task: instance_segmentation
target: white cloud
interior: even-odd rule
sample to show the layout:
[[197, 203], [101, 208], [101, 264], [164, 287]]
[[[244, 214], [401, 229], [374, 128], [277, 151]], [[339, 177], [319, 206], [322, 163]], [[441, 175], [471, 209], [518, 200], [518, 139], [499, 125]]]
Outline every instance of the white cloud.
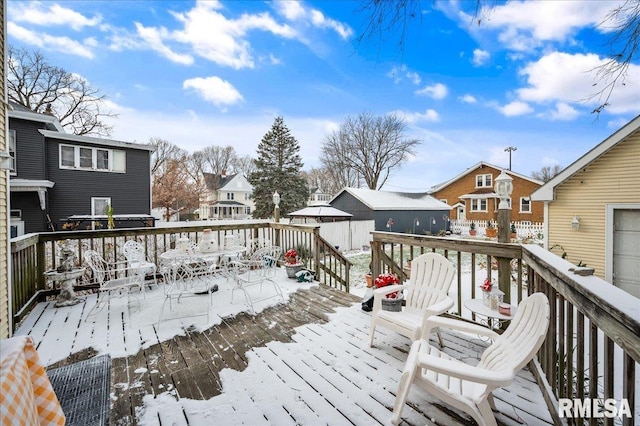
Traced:
[[87, 27], [94, 27], [101, 23], [102, 17], [98, 15], [88, 18], [79, 13], [67, 8], [65, 8], [55, 3], [46, 8], [44, 4], [39, 2], [8, 2], [8, 10], [11, 21], [22, 22], [44, 26], [56, 26], [69, 27], [77, 31]]
[[406, 121], [407, 123], [412, 124], [419, 122], [440, 122], [440, 117], [436, 110], [431, 109], [427, 109], [424, 113], [416, 112], [410, 112], [398, 110], [393, 112]]
[[88, 46], [66, 37], [51, 36], [50, 34], [33, 32], [12, 22], [7, 22], [7, 33], [11, 36], [24, 43], [36, 46], [40, 48], [45, 48], [49, 51], [58, 52], [74, 55], [90, 59], [94, 58], [94, 54], [91, 48], [91, 39], [87, 39], [90, 45]]
[[316, 26], [320, 28], [327, 28], [332, 29], [338, 33], [343, 39], [347, 39], [353, 34], [353, 30], [347, 25], [341, 23], [332, 19], [325, 17], [320, 11], [316, 10], [312, 10], [311, 13], [312, 19], [312, 23]]
[[528, 114], [533, 112], [533, 108], [525, 102], [517, 101], [513, 101], [513, 102], [497, 108], [502, 114], [508, 117], [518, 116]]
[[606, 123], [608, 128], [616, 129], [616, 130], [622, 127], [627, 124], [630, 120], [629, 120], [625, 118], [617, 118], [619, 119], [610, 120]]
[[304, 22], [315, 27], [323, 29], [330, 29], [336, 32], [341, 38], [346, 40], [353, 35], [353, 31], [349, 25], [343, 23], [327, 17], [320, 10], [309, 8], [305, 8], [302, 2], [287, 0], [282, 1], [276, 1], [274, 5], [277, 11], [289, 21], [293, 21]]
[[574, 119], [580, 114], [577, 110], [568, 104], [564, 102], [558, 102], [555, 109], [548, 112], [549, 118], [553, 121], [569, 121]]
[[159, 53], [166, 58], [173, 62], [185, 65], [191, 65], [194, 61], [193, 56], [186, 54], [180, 54], [175, 52], [163, 43], [163, 39], [170, 37], [168, 31], [164, 28], [145, 27], [138, 23], [135, 24], [137, 32], [140, 37], [150, 49]]
[[282, 63], [283, 62], [272, 53], [270, 53], [269, 56], [269, 62], [273, 65], [278, 65]]
[[471, 61], [474, 66], [480, 66], [486, 63], [490, 57], [490, 53], [487, 51], [480, 49], [475, 49], [473, 52], [473, 57]]
[[[524, 51], [539, 46], [544, 42], [565, 42], [584, 27], [595, 27], [602, 22], [608, 12], [622, 3], [622, 1], [613, 2], [609, 1], [574, 0], [572, 1], [526, 1], [510, 2], [487, 9], [483, 8], [480, 16], [488, 16], [476, 30], [481, 31], [489, 29], [496, 29], [500, 31], [499, 40], [508, 47], [515, 50]], [[604, 28], [597, 29], [603, 32], [608, 30]]]
[[243, 100], [242, 95], [230, 83], [215, 76], [210, 76], [212, 77], [187, 79], [183, 83], [183, 89], [192, 89], [205, 100], [214, 104], [219, 107], [226, 105], [232, 105]]
[[409, 71], [405, 64], [400, 66], [393, 66], [391, 70], [385, 75], [392, 79], [395, 84], [399, 84], [405, 77], [410, 80], [413, 84], [418, 85], [422, 82], [421, 78], [417, 72]]
[[446, 97], [448, 93], [448, 89], [444, 84], [440, 83], [435, 84], [416, 91], [415, 94], [422, 96], [429, 96], [434, 99], [440, 100]]
[[[596, 106], [605, 101], [601, 95], [588, 99], [590, 95], [596, 94], [600, 88], [605, 88], [608, 82], [599, 79], [594, 69], [607, 62], [594, 54], [570, 54], [559, 52], [552, 52], [542, 57], [537, 61], [528, 63], [519, 73], [527, 77], [528, 86], [517, 90], [520, 100], [541, 103], [557, 101], [567, 103], [583, 103], [590, 106]], [[630, 64], [624, 87], [619, 82], [608, 101], [609, 105], [606, 110], [611, 113], [640, 113], [640, 65]], [[608, 94], [608, 90], [603, 93]]]
[[160, 29], [160, 34], [167, 34], [162, 40], [175, 41], [189, 45], [197, 55], [221, 65], [237, 69], [254, 67], [254, 60], [251, 54], [251, 47], [249, 41], [245, 37], [249, 31], [258, 30], [265, 31], [281, 37], [291, 39], [297, 37], [297, 32], [288, 25], [277, 23], [268, 13], [254, 14], [243, 14], [237, 19], [228, 19], [218, 11], [221, 5], [217, 2], [198, 2], [194, 8], [185, 13], [173, 13], [174, 17], [185, 26], [182, 30], [166, 33]]
[[411, 80], [415, 85], [419, 85], [421, 82], [421, 78], [418, 73], [414, 72], [407, 72], [406, 74], [407, 78]]
[[477, 100], [473, 95], [467, 94], [464, 95], [458, 98], [461, 102], [470, 104], [474, 104], [477, 103]]

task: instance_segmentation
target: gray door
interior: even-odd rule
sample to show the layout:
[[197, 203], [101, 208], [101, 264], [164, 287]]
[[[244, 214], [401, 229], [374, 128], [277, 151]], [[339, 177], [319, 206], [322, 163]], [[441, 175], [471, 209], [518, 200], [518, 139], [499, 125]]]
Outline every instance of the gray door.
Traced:
[[640, 297], [640, 210], [636, 209], [614, 209], [613, 250], [613, 284], [618, 287], [637, 297]]

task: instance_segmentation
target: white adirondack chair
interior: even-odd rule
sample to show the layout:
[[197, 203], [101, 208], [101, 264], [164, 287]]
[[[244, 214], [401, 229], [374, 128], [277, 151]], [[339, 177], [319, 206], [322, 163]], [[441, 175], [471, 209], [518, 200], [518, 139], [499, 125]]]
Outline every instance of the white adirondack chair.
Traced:
[[[414, 342], [409, 353], [400, 381], [391, 422], [396, 425], [400, 423], [402, 410], [412, 384], [416, 384], [443, 401], [471, 415], [480, 426], [496, 426], [496, 421], [491, 409], [496, 410], [491, 392], [497, 387], [508, 386], [519, 371], [533, 358], [545, 338], [549, 323], [550, 309], [547, 297], [541, 293], [535, 293], [521, 302], [514, 318], [503, 334], [499, 335], [488, 328], [475, 324], [455, 319], [432, 316], [426, 319], [421, 339]], [[464, 332], [486, 336], [494, 340], [493, 344], [484, 351], [476, 367], [452, 358], [429, 344], [428, 339], [433, 328], [448, 328]]]
[[[424, 319], [429, 316], [442, 314], [452, 307], [455, 301], [447, 295], [455, 274], [455, 267], [442, 255], [435, 253], [425, 253], [414, 259], [411, 264], [411, 279], [407, 284], [388, 286], [374, 290], [374, 299], [369, 343], [372, 347], [376, 326], [381, 325], [391, 329], [413, 340], [420, 339]], [[400, 312], [395, 312], [382, 310], [382, 300], [387, 294], [404, 289], [406, 304]], [[438, 333], [441, 347], [442, 341]]]

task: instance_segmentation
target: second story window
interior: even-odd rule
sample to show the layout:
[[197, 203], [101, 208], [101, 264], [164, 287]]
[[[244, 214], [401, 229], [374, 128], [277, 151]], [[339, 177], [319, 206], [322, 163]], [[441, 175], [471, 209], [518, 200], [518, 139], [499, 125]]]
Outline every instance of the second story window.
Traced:
[[490, 174], [483, 174], [479, 175], [476, 175], [476, 187], [480, 188], [481, 187], [492, 187], [492, 175]]
[[61, 144], [59, 150], [60, 154], [59, 167], [62, 169], [73, 169], [118, 172], [126, 172], [126, 155], [125, 151], [80, 146], [66, 145]]
[[15, 130], [10, 130], [9, 133], [9, 154], [11, 157], [11, 163], [10, 168], [9, 170], [11, 174], [15, 174], [16, 172], [16, 134]]
[[531, 202], [529, 198], [527, 197], [521, 197], [520, 200], [520, 212], [523, 213], [531, 213]]
[[228, 192], [227, 195], [227, 200], [234, 200], [234, 193], [230, 192]]

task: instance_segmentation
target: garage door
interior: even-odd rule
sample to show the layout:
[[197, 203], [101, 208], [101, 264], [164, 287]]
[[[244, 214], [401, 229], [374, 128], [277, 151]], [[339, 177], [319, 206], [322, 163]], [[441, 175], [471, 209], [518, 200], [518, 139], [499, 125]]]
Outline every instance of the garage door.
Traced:
[[613, 247], [613, 284], [623, 289], [633, 295], [640, 298], [640, 210], [636, 209], [614, 209]]

